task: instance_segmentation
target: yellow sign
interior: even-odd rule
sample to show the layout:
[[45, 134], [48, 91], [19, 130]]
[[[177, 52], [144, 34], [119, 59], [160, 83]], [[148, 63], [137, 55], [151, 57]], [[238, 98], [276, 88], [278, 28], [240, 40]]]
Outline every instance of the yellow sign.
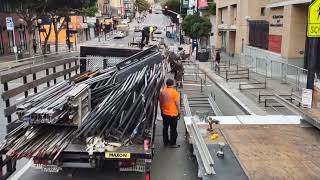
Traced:
[[320, 0], [316, 0], [309, 6], [308, 21], [308, 27], [307, 36], [310, 37], [320, 37]]
[[106, 158], [111, 159], [129, 159], [131, 158], [131, 154], [129, 153], [120, 153], [106, 152], [105, 155]]

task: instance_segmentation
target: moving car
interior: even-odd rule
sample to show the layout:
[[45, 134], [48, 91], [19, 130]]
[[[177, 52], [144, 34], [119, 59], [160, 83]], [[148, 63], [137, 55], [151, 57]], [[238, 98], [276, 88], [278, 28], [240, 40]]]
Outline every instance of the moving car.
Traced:
[[120, 39], [125, 37], [125, 33], [121, 31], [119, 31], [119, 33], [118, 31], [114, 37], [114, 39]]

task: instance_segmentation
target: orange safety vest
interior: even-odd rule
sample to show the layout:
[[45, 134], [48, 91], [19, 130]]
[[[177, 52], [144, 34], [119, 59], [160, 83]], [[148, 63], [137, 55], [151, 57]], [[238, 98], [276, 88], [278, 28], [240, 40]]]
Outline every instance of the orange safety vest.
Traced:
[[168, 88], [164, 88], [160, 93], [160, 106], [162, 114], [170, 116], [177, 116], [178, 114], [178, 110], [176, 104], [177, 102], [178, 104], [180, 100], [180, 96], [179, 94], [175, 89], [166, 87]]

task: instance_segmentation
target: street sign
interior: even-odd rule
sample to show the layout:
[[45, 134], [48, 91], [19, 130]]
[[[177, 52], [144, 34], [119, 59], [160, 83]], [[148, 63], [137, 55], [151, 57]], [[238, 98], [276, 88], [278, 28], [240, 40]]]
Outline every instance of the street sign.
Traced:
[[7, 31], [13, 31], [14, 29], [14, 25], [12, 17], [6, 17], [6, 23]]
[[187, 11], [187, 15], [193, 15], [194, 14], [194, 10], [192, 9], [188, 9]]
[[182, 8], [189, 8], [189, 0], [182, 0]]
[[307, 36], [310, 37], [320, 37], [320, 0], [316, 0], [309, 6], [308, 21], [308, 25]]
[[312, 98], [313, 90], [311, 89], [307, 89], [303, 88], [302, 93], [302, 99], [301, 104], [303, 108], [311, 108], [312, 104]]

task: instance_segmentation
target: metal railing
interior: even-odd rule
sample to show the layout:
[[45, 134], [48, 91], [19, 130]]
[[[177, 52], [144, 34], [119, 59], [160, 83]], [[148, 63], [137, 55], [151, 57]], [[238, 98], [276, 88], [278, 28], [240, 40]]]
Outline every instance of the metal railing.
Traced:
[[303, 88], [306, 87], [308, 70], [285, 62], [276, 61], [266, 57], [260, 58], [254, 57], [250, 55], [241, 55], [237, 62], [238, 63], [239, 63], [241, 67], [245, 67], [250, 69], [253, 72], [264, 76], [273, 79], [277, 79], [281, 81], [282, 83], [286, 83], [290, 84], [294, 86], [295, 90], [299, 91]]

